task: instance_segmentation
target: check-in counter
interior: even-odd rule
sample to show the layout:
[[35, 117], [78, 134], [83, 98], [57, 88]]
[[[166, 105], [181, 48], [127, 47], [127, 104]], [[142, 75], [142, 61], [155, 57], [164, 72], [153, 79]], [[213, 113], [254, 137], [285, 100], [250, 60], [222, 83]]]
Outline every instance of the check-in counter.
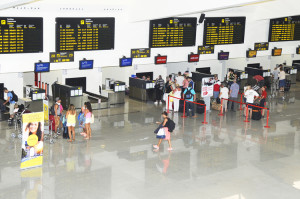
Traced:
[[81, 108], [85, 101], [84, 102], [83, 95], [83, 91], [81, 86], [70, 86], [56, 83], [52, 85], [52, 89], [53, 99], [54, 101], [56, 97], [59, 97], [61, 99], [61, 103], [65, 110], [66, 109], [67, 109], [71, 103], [72, 104], [76, 107], [74, 108]]
[[262, 70], [257, 68], [245, 67], [245, 72], [248, 73], [248, 84], [252, 85], [254, 81], [253, 82], [253, 77], [257, 75], [259, 75], [263, 77], [264, 77], [264, 81], [266, 86], [268, 87], [266, 88], [270, 88], [271, 86], [272, 81], [271, 80], [271, 74], [270, 70]]
[[296, 63], [298, 64], [295, 64], [293, 65], [294, 69], [298, 70], [296, 72], [296, 80], [299, 81], [300, 81], [300, 64]]
[[41, 89], [32, 85], [25, 85], [27, 86], [23, 87], [23, 95], [22, 99], [21, 96], [18, 101], [18, 104], [23, 104], [25, 107], [29, 105], [29, 108], [31, 112], [42, 112], [43, 110], [43, 100], [45, 99], [46, 95], [46, 91], [43, 89]]
[[202, 78], [211, 77], [209, 78], [214, 78], [214, 75], [204, 73], [196, 72], [192, 72], [192, 79], [194, 82], [194, 91], [195, 89], [197, 99], [201, 99], [201, 95], [202, 83]]
[[129, 94], [130, 98], [131, 98], [144, 101], [155, 101], [156, 94], [155, 91], [155, 81], [153, 80], [149, 81], [141, 79], [129, 77], [129, 88], [130, 90]]
[[43, 100], [33, 100], [30, 98], [19, 98], [18, 100], [18, 104], [23, 104], [26, 108], [29, 104], [29, 110], [32, 112], [41, 112], [45, 111], [43, 109]]
[[293, 66], [284, 66], [284, 70], [287, 75], [286, 74], [286, 79], [291, 81], [291, 84], [296, 84], [297, 78], [297, 68]]

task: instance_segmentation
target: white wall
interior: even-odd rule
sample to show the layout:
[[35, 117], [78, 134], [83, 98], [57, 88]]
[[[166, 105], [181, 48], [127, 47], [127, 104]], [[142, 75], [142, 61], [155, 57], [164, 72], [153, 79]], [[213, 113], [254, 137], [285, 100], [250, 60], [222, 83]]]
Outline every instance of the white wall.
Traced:
[[[4, 82], [8, 88], [18, 91], [22, 91], [23, 83], [17, 84], [10, 79], [16, 79], [23, 82], [23, 78], [18, 74], [21, 72], [32, 72], [34, 63], [40, 60], [45, 61], [49, 61], [49, 52], [55, 52], [55, 17], [115, 17], [116, 21], [115, 32], [115, 50], [89, 51], [75, 52], [75, 61], [68, 63], [56, 63], [51, 64], [51, 72], [42, 74], [42, 81], [52, 84], [57, 78], [64, 83], [65, 78], [87, 76], [87, 90], [98, 93], [98, 86], [103, 82], [105, 78], [112, 78], [123, 81], [128, 82], [128, 77], [137, 72], [154, 72], [154, 78], [160, 74], [164, 76], [172, 72], [184, 71], [188, 66], [192, 72], [198, 67], [211, 67], [211, 71], [222, 76], [222, 66], [234, 68], [243, 70], [247, 63], [253, 63], [260, 62], [266, 69], [273, 68], [275, 65], [286, 61], [288, 65], [291, 64], [293, 59], [300, 59], [300, 55], [293, 55], [300, 42], [286, 42], [270, 43], [270, 50], [258, 52], [258, 58], [246, 59], [245, 55], [248, 48], [253, 48], [255, 42], [264, 42], [268, 40], [269, 17], [275, 15], [279, 17], [288, 15], [290, 9], [292, 15], [299, 14], [298, 8], [300, 3], [298, 0], [282, 0], [272, 1], [262, 4], [256, 4], [221, 10], [210, 9], [204, 13], [209, 17], [246, 16], [246, 28], [245, 43], [236, 45], [219, 45], [215, 47], [215, 54], [211, 55], [204, 55], [200, 56], [200, 62], [196, 64], [191, 64], [187, 63], [187, 55], [191, 52], [197, 53], [197, 45], [202, 45], [203, 35], [203, 24], [200, 24], [197, 28], [196, 46], [192, 47], [168, 48], [155, 48], [151, 49], [151, 58], [134, 59], [133, 63], [136, 67], [119, 68], [119, 58], [123, 56], [130, 56], [130, 49], [135, 48], [143, 48], [148, 47], [149, 35], [149, 21], [131, 22], [132, 10], [138, 8], [151, 10], [155, 13], [154, 7], [141, 8], [140, 3], [138, 3], [130, 10], [131, 5], [125, 6], [119, 5], [108, 6], [106, 0], [102, 6], [100, 1], [95, 6], [79, 1], [74, 1], [75, 5], [57, 3], [60, 1], [54, 1], [46, 0], [23, 6], [0, 11], [0, 16], [23, 17], [43, 17], [44, 21], [44, 52], [31, 54], [5, 54], [0, 55], [0, 82]], [[78, 70], [78, 61], [84, 58], [94, 59], [94, 70], [82, 72]], [[163, 66], [154, 65], [154, 58], [157, 54], [168, 55], [168, 62], [167, 67]], [[230, 51], [230, 60], [223, 62], [217, 61], [217, 53], [221, 50]], [[270, 57], [271, 51], [274, 47], [283, 47], [283, 56], [279, 57]], [[184, 15], [186, 17], [199, 17], [200, 13], [195, 12], [194, 14]], [[170, 14], [174, 15], [173, 11], [164, 10], [166, 16]], [[31, 81], [26, 78], [24, 83]], [[198, 1], [200, 6], [203, 1]]]

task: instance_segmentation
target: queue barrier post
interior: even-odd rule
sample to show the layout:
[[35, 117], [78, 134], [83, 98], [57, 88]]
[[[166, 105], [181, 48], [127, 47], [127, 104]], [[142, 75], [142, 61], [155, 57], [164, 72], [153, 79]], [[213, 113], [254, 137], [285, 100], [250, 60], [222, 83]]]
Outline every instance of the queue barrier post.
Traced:
[[266, 126], [263, 127], [268, 128], [270, 128], [269, 123], [269, 107], [267, 110], [267, 119], [266, 123], [267, 121]]
[[223, 116], [223, 97], [221, 100], [221, 107], [220, 114], [217, 115], [222, 116]]
[[185, 115], [186, 105], [186, 100], [184, 100], [184, 104], [183, 115], [180, 117], [184, 118], [188, 117]]
[[246, 122], [251, 122], [248, 120], [249, 112], [248, 106], [250, 105], [247, 105], [246, 110], [246, 120], [243, 121]]
[[208, 124], [208, 122], [206, 120], [206, 104], [204, 107], [204, 122], [203, 120], [202, 124]]
[[168, 95], [167, 110], [167, 113], [169, 113], [169, 106], [170, 96]]

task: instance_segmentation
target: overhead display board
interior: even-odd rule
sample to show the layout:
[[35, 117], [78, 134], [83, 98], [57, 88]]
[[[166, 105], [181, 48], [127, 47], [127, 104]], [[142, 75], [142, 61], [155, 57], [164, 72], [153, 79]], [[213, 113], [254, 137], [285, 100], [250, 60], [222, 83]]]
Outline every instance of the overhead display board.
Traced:
[[205, 18], [204, 29], [203, 45], [213, 45], [240, 44], [244, 43], [246, 17], [211, 17], [213, 18], [207, 17], [209, 18]]
[[198, 18], [195, 17], [191, 18], [169, 18], [153, 20], [150, 21], [150, 29], [149, 46], [150, 48], [169, 47], [195, 46], [196, 36], [197, 19]]
[[151, 56], [150, 53], [150, 48], [141, 48], [139, 49], [131, 49], [131, 58], [146, 58]]
[[269, 33], [269, 42], [291, 41], [293, 41], [300, 40], [300, 15], [297, 16], [293, 16], [280, 18], [272, 19], [270, 20]]
[[214, 54], [214, 45], [208, 45], [206, 46], [198, 46], [198, 54]]
[[36, 53], [43, 52], [43, 18], [18, 17], [0, 17], [0, 54], [9, 53]]
[[66, 62], [73, 62], [74, 60], [74, 52], [72, 51], [66, 51], [64, 52], [50, 52], [50, 61], [51, 63]]
[[115, 22], [115, 18], [56, 18], [56, 52], [65, 51], [75, 51], [98, 50], [107, 50], [114, 49]]
[[262, 42], [258, 43], [255, 43], [254, 46], [254, 50], [259, 51], [265, 51], [269, 49], [269, 42]]

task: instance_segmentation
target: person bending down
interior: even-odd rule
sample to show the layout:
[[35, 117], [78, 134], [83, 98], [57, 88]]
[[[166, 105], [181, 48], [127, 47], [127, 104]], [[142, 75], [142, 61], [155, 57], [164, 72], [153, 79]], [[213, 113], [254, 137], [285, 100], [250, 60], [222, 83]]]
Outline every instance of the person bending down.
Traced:
[[[169, 145], [168, 151], [173, 150], [171, 143], [170, 134], [169, 130], [168, 129], [168, 124], [167, 124], [170, 119], [168, 118], [168, 114], [165, 110], [162, 114], [163, 120], [163, 122], [155, 122], [160, 125], [160, 128], [163, 128], [165, 132], [165, 139], [163, 140], [167, 140]], [[153, 147], [157, 150], [158, 150], [161, 143], [163, 139], [159, 139], [158, 143], [157, 145], [153, 145]]]

